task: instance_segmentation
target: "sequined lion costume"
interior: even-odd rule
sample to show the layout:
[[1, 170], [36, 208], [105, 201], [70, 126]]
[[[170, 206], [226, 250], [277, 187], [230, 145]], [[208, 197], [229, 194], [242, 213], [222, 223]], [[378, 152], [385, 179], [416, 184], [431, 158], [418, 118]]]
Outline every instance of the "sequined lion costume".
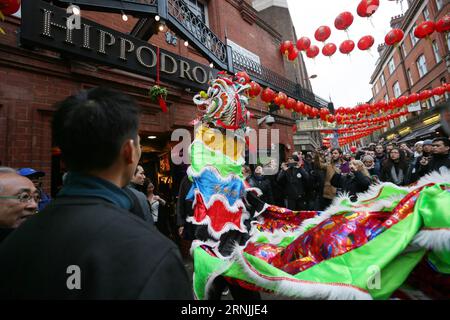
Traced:
[[244, 161], [246, 127], [249, 117], [247, 92], [249, 79], [245, 77], [232, 77], [221, 73], [207, 91], [195, 96], [194, 101], [202, 114], [195, 132], [195, 139], [191, 146], [191, 165], [187, 172], [193, 184], [187, 199], [193, 200], [194, 215], [188, 219], [201, 230], [191, 249], [194, 261], [194, 292], [197, 299], [207, 299], [210, 287], [217, 275], [223, 276], [229, 282], [245, 288], [300, 299], [376, 299], [428, 297], [435, 298], [450, 298], [450, 171], [435, 172], [409, 187], [399, 187], [389, 183], [372, 186], [367, 193], [358, 195], [358, 202], [353, 202], [345, 195], [337, 198], [326, 211], [293, 211], [261, 202], [257, 196], [258, 191], [247, 187], [240, 172]]

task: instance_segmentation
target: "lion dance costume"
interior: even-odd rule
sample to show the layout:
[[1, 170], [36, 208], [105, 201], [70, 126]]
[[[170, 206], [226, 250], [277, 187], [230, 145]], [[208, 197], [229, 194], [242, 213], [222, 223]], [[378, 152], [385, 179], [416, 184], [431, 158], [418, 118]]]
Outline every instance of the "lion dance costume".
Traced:
[[191, 165], [187, 172], [193, 184], [187, 198], [193, 201], [194, 215], [187, 220], [202, 230], [190, 249], [194, 260], [194, 291], [197, 299], [207, 299], [209, 289], [214, 279], [220, 275], [230, 282], [251, 290], [256, 290], [298, 299], [365, 299], [416, 298], [418, 294], [436, 298], [450, 298], [450, 171], [436, 172], [422, 179], [415, 186], [399, 187], [387, 182], [373, 187], [366, 193], [358, 196], [359, 201], [353, 202], [345, 195], [335, 199], [331, 207], [324, 211], [294, 211], [263, 203], [256, 197], [258, 191], [247, 187], [240, 171], [245, 162], [246, 127], [250, 116], [248, 109], [248, 76], [234, 77], [220, 74], [212, 83], [209, 90], [194, 97], [194, 101], [202, 115], [195, 130], [195, 139], [191, 146]]

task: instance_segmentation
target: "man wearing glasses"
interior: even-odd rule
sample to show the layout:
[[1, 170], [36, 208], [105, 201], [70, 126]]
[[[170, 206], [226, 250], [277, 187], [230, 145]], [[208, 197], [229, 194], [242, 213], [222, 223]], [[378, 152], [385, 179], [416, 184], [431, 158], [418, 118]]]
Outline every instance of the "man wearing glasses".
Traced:
[[36, 213], [39, 200], [40, 200], [37, 190], [33, 184], [28, 178], [20, 176], [12, 168], [0, 167], [0, 242], [14, 229], [18, 227], [29, 217]]

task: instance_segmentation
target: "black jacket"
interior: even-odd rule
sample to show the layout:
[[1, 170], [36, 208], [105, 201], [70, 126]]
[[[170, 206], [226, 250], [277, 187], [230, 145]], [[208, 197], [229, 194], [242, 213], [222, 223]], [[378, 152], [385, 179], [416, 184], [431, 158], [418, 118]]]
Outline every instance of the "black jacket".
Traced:
[[280, 185], [284, 187], [284, 192], [287, 199], [292, 199], [292, 200], [305, 197], [306, 192], [307, 188], [310, 188], [309, 183], [309, 175], [303, 168], [291, 167], [286, 170], [287, 171], [282, 170], [279, 172], [277, 180], [280, 184]]
[[[0, 244], [0, 299], [193, 299], [191, 286], [177, 247], [151, 226], [131, 213], [102, 199], [93, 197], [60, 197], [53, 201], [41, 212], [28, 220]], [[78, 266], [80, 271], [81, 289], [69, 290], [67, 284], [75, 273], [70, 271], [69, 266]]]
[[349, 193], [350, 198], [353, 202], [357, 200], [356, 194], [364, 192], [368, 190], [371, 183], [371, 179], [358, 171], [351, 174], [343, 175], [335, 173], [331, 180], [331, 183], [334, 187], [342, 189], [345, 192]]
[[262, 194], [260, 197], [263, 202], [270, 204], [274, 204], [274, 202], [272, 188], [270, 180], [268, 178], [264, 177], [256, 178], [258, 177], [253, 176], [252, 178], [248, 180], [250, 185], [261, 190]]
[[431, 156], [431, 160], [429, 162], [426, 166], [422, 166], [420, 163], [423, 157], [419, 157], [415, 165], [415, 171], [413, 175], [412, 176], [411, 182], [415, 182], [416, 181], [425, 175], [430, 173], [434, 171], [438, 171], [442, 168], [444, 167], [450, 169], [450, 156], [449, 154], [443, 155], [437, 155], [435, 154]]

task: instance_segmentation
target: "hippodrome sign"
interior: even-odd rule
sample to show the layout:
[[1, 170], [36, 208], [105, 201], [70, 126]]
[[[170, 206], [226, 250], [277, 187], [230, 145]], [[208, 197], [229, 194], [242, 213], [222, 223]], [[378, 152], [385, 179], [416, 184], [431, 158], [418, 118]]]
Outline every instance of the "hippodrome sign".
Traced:
[[[62, 53], [75, 59], [88, 60], [138, 74], [155, 78], [157, 69], [157, 48], [151, 44], [103, 26], [87, 19], [81, 19], [81, 28], [75, 29], [68, 28], [66, 23], [69, 15], [66, 11], [43, 1], [25, 0], [22, 3], [22, 20], [20, 36], [21, 45], [41, 47]], [[160, 77], [162, 81], [169, 82], [185, 88], [207, 89], [209, 80], [216, 78], [218, 71], [209, 67], [162, 49], [160, 49]]]

